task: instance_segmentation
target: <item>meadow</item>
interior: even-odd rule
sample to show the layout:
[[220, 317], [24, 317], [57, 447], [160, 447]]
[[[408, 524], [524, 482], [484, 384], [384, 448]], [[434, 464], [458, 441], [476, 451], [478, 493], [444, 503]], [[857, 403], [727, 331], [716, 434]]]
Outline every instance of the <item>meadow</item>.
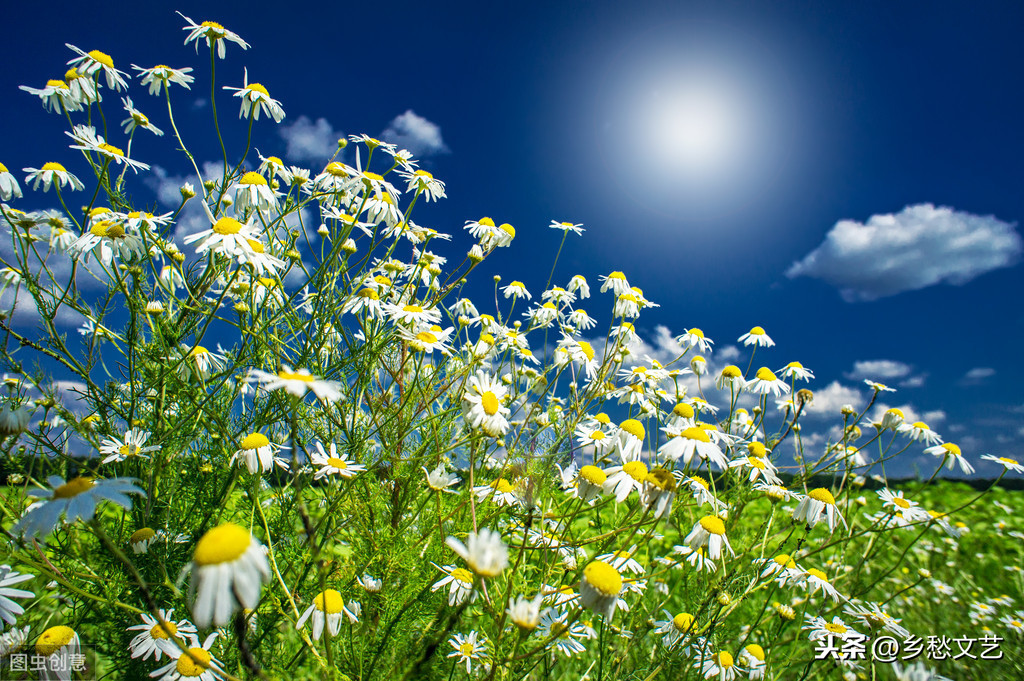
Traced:
[[[0, 598], [0, 679], [759, 679], [1024, 679], [1024, 543], [1021, 496], [1003, 476], [1024, 471], [1020, 461], [967, 451], [897, 409], [871, 410], [892, 388], [871, 380], [869, 405], [837, 409], [824, 444], [804, 442], [804, 410], [814, 401], [814, 371], [786, 358], [760, 325], [734, 340], [741, 353], [712, 373], [717, 329], [677, 329], [678, 356], [665, 364], [642, 354], [639, 317], [656, 306], [624, 272], [608, 269], [556, 277], [557, 253], [547, 283], [488, 270], [488, 256], [514, 243], [516, 228], [500, 219], [472, 216], [457, 237], [412, 221], [446, 196], [445, 186], [404, 149], [362, 134], [339, 140], [336, 155], [321, 168], [303, 168], [253, 150], [262, 130], [285, 119], [285, 106], [254, 80], [226, 86], [214, 75], [226, 51], [248, 49], [244, 39], [217, 23], [184, 18], [191, 67], [118, 68], [117, 56], [72, 47], [67, 72], [20, 95], [39, 97], [50, 133], [70, 139], [67, 156], [16, 172], [0, 164], [3, 224], [3, 367]], [[131, 155], [135, 135], [156, 135], [177, 154], [182, 183], [178, 205], [153, 204], [142, 184], [153, 165]], [[200, 150], [185, 144], [174, 117], [201, 90], [210, 97], [216, 147]], [[921, 479], [890, 479], [885, 467], [922, 450], [935, 464]], [[999, 479], [967, 485], [944, 476], [969, 475], [982, 457], [1004, 467]], [[551, 220], [567, 249], [585, 226]], [[493, 282], [493, 298], [470, 300], [469, 281]], [[235, 109], [248, 130], [240, 139], [221, 131]], [[471, 245], [458, 259], [440, 255], [462, 239]], [[46, 209], [19, 210], [29, 199], [50, 203]]]

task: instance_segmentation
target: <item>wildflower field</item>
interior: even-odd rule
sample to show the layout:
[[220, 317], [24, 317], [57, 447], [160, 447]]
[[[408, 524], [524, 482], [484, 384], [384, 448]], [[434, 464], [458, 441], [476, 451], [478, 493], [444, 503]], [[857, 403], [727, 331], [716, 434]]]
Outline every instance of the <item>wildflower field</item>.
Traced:
[[[447, 199], [444, 185], [403, 149], [362, 134], [339, 140], [335, 159], [318, 169], [254, 151], [266, 129], [284, 119], [286, 106], [249, 75], [227, 87], [215, 74], [220, 58], [250, 46], [219, 23], [184, 18], [187, 44], [155, 48], [193, 67], [123, 67], [114, 55], [72, 47], [66, 72], [17, 96], [37, 96], [50, 116], [38, 134], [67, 135], [69, 153], [21, 171], [0, 164], [5, 253], [0, 281], [16, 307], [2, 314], [3, 364], [0, 607], [0, 679], [880, 679], [1024, 679], [1024, 505], [1002, 476], [1024, 471], [1020, 461], [990, 456], [1004, 475], [972, 486], [939, 478], [942, 472], [969, 475], [983, 453], [967, 451], [894, 407], [874, 421], [867, 414], [889, 387], [871, 380], [872, 403], [835, 411], [835, 439], [804, 447], [801, 418], [814, 398], [814, 375], [753, 320], [740, 320], [742, 357], [712, 373], [713, 339], [736, 330], [678, 328], [679, 356], [666, 365], [639, 354], [638, 317], [656, 306], [627, 274], [595, 262], [595, 271], [559, 275], [557, 253], [534, 255], [552, 264], [548, 281], [522, 281], [488, 268], [488, 256], [514, 242], [516, 229], [499, 218], [469, 216], [458, 236], [425, 226], [433, 202]], [[174, 206], [139, 198], [150, 164], [132, 155], [132, 139], [150, 134], [177, 151], [185, 183]], [[196, 149], [179, 133], [174, 114], [202, 89], [212, 104], [212, 149]], [[921, 450], [934, 457], [922, 479], [889, 480], [886, 464]], [[581, 224], [552, 220], [566, 250], [585, 232]], [[200, 206], [200, 230], [178, 233], [180, 217]], [[471, 301], [468, 282], [493, 280], [493, 294]], [[246, 132], [226, 134], [236, 106]], [[18, 209], [29, 199], [50, 203], [48, 209]], [[454, 241], [473, 243], [449, 259]]]

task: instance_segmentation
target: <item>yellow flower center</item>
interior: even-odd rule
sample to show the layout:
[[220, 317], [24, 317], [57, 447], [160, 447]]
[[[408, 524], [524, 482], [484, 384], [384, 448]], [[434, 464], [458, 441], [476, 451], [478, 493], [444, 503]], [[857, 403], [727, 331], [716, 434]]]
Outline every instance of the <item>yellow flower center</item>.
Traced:
[[114, 69], [114, 63], [111, 57], [107, 54], [98, 50], [92, 50], [87, 54], [95, 61], [100, 63], [108, 68]]
[[112, 156], [123, 157], [124, 155], [123, 151], [119, 148], [114, 146], [107, 143], [105, 143], [98, 145], [98, 149], [105, 151]]
[[195, 563], [201, 566], [221, 564], [235, 561], [245, 553], [252, 543], [252, 538], [250, 532], [244, 528], [232, 523], [225, 523], [206, 532], [196, 545], [193, 557]]
[[374, 300], [379, 300], [379, 294], [374, 290], [369, 288], [365, 288], [360, 291], [357, 295], [363, 298], [368, 298]]
[[645, 437], [645, 430], [643, 425], [638, 420], [632, 419], [627, 419], [620, 424], [620, 429], [632, 435], [639, 440], [643, 440]]
[[65, 90], [69, 89], [66, 83], [61, 80], [51, 79], [47, 81], [46, 86]]
[[586, 582], [604, 596], [615, 596], [619, 594], [622, 588], [622, 579], [618, 571], [610, 565], [602, 561], [594, 561], [587, 565], [584, 571], [583, 577]]
[[510, 482], [505, 478], [499, 477], [499, 478], [491, 482], [488, 486], [501, 493], [510, 493], [514, 491], [514, 488]]
[[47, 162], [42, 166], [41, 170], [46, 171], [55, 171], [66, 172], [65, 167], [59, 163], [53, 162]]
[[586, 465], [581, 468], [579, 474], [581, 478], [596, 486], [602, 486], [607, 479], [607, 475], [604, 471], [597, 467], [592, 465]]
[[423, 177], [428, 179], [432, 179], [433, 175], [429, 172], [425, 170], [419, 170], [414, 171], [413, 175], [417, 177]]
[[837, 623], [826, 623], [824, 624], [824, 628], [828, 631], [834, 634], [842, 634], [846, 633], [847, 629], [845, 626]]
[[335, 614], [341, 612], [344, 607], [344, 601], [340, 593], [333, 589], [328, 589], [315, 596], [313, 604], [316, 609], [329, 614]]
[[998, 457], [998, 460], [1004, 463], [1010, 464], [1013, 465], [1019, 465], [1019, 462], [1011, 458], [1005, 457]]
[[242, 228], [242, 224], [233, 218], [229, 217], [222, 217], [213, 225], [212, 230], [215, 233], [221, 235], [231, 235], [239, 233]]
[[473, 584], [473, 574], [468, 570], [464, 568], [456, 568], [451, 571], [450, 575], [456, 580], [466, 584]]
[[252, 250], [256, 253], [261, 254], [265, 254], [265, 247], [260, 241], [252, 239], [246, 239], [246, 240]]
[[746, 653], [759, 661], [764, 661], [765, 657], [765, 652], [761, 646], [757, 644], [750, 644], [745, 647]]
[[267, 185], [267, 180], [262, 175], [257, 172], [246, 172], [239, 181], [239, 184], [248, 185]]
[[69, 499], [77, 496], [92, 489], [95, 485], [92, 479], [87, 477], [77, 477], [54, 489], [52, 499]]
[[384, 180], [382, 176], [376, 173], [368, 171], [364, 171], [363, 174], [364, 179], [372, 181], [380, 182]]
[[691, 476], [689, 480], [699, 485], [705, 489], [705, 490], [709, 490], [709, 484], [707, 480], [700, 476]]
[[721, 375], [725, 378], [738, 378], [742, 376], [742, 373], [738, 366], [733, 365], [729, 365], [722, 369]]
[[794, 568], [796, 564], [789, 554], [782, 553], [776, 556], [773, 560], [779, 565], [788, 568]]
[[69, 627], [60, 625], [52, 627], [44, 631], [38, 640], [35, 647], [37, 654], [47, 657], [51, 656], [64, 646], [70, 643], [75, 636], [75, 632]]
[[711, 441], [707, 433], [703, 428], [697, 427], [689, 427], [680, 432], [679, 437], [681, 437], [706, 443], [710, 443]]
[[603, 440], [607, 437], [605, 433], [601, 430], [594, 430], [590, 435], [590, 439], [597, 441]]
[[460, 654], [466, 657], [471, 657], [475, 652], [475, 648], [472, 643], [467, 642], [460, 645], [459, 650]]
[[187, 653], [181, 654], [176, 663], [176, 670], [181, 676], [193, 678], [200, 677], [210, 666], [212, 654], [202, 648], [197, 647], [189, 648]]
[[893, 497], [892, 502], [897, 506], [903, 509], [907, 509], [910, 508], [910, 503], [906, 500], [901, 497]]
[[481, 396], [481, 404], [484, 411], [487, 415], [494, 415], [499, 411], [500, 405], [496, 395], [490, 391], [486, 391]]
[[656, 468], [651, 470], [646, 478], [646, 482], [660, 490], [666, 492], [673, 492], [676, 488], [676, 484], [674, 476], [668, 471], [662, 468]]
[[825, 573], [815, 568], [811, 568], [806, 571], [807, 575], [815, 577], [823, 581], [828, 581]]
[[501, 225], [500, 224], [499, 229], [509, 235], [509, 237], [514, 239], [516, 235], [516, 230], [511, 224], [505, 223]]
[[646, 479], [648, 472], [647, 466], [642, 461], [633, 461], [625, 463], [621, 469], [637, 482], [642, 482]]
[[284, 380], [291, 380], [300, 381], [306, 383], [312, 383], [315, 381], [315, 377], [309, 374], [284, 371], [280, 371], [277, 376]]
[[251, 83], [246, 87], [249, 91], [258, 93], [266, 97], [269, 97], [269, 93], [263, 85], [259, 83]]
[[437, 338], [434, 334], [427, 331], [423, 331], [416, 334], [416, 339], [424, 344], [433, 344], [437, 342]]
[[203, 21], [200, 25], [201, 27], [206, 28], [214, 29], [222, 31], [224, 30], [224, 27], [220, 24], [216, 22], [210, 21]]
[[265, 435], [255, 432], [246, 436], [239, 444], [239, 448], [243, 450], [253, 450], [265, 447], [271, 443]]
[[699, 522], [702, 528], [710, 534], [721, 535], [725, 535], [725, 527], [723, 521], [718, 516], [704, 516]]
[[944, 443], [942, 446], [948, 453], [954, 456], [961, 456], [961, 451], [958, 445], [951, 443]]
[[808, 496], [813, 499], [828, 505], [834, 505], [835, 501], [834, 497], [830, 491], [824, 488], [817, 488], [809, 492]]
[[151, 539], [155, 536], [155, 532], [152, 528], [144, 527], [137, 530], [130, 536], [129, 541], [130, 544], [136, 544]]
[[675, 616], [672, 621], [674, 627], [677, 631], [686, 632], [692, 628], [695, 618], [691, 614], [683, 612], [685, 613], [680, 613]]
[[728, 669], [734, 666], [733, 656], [729, 652], [721, 651], [715, 655], [715, 660], [718, 666], [723, 669]]
[[765, 333], [764, 329], [763, 328], [759, 326], [755, 326], [749, 331], [750, 335], [764, 335]]
[[751, 456], [759, 458], [764, 458], [767, 450], [764, 444], [760, 442], [754, 441], [747, 445], [748, 452]]
[[328, 174], [336, 177], [343, 176], [347, 176], [347, 172], [343, 165], [337, 162], [332, 162], [327, 165], [325, 170]]
[[348, 467], [348, 463], [346, 460], [336, 457], [327, 457], [327, 465], [340, 470], [346, 470]]
[[177, 627], [174, 622], [159, 622], [151, 627], [150, 632], [151, 639], [168, 639], [177, 635]]
[[756, 373], [756, 378], [765, 381], [776, 381], [777, 379], [776, 375], [772, 371], [766, 367], [761, 367]]
[[766, 467], [764, 462], [759, 458], [752, 456], [748, 456], [747, 459], [748, 463], [751, 467], [756, 468], [763, 471]]
[[673, 414], [678, 417], [683, 418], [687, 418], [689, 419], [694, 417], [694, 410], [689, 404], [683, 403], [677, 403], [673, 409]]

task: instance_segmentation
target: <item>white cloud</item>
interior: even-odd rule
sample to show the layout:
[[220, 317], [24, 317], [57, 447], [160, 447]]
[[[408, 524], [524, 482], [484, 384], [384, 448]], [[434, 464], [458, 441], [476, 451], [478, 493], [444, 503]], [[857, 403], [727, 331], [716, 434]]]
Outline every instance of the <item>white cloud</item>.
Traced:
[[385, 141], [397, 145], [399, 149], [407, 149], [416, 157], [422, 158], [428, 156], [450, 152], [443, 140], [440, 127], [436, 124], [423, 117], [418, 115], [411, 109], [393, 119], [387, 128], [379, 136]]
[[342, 132], [335, 130], [325, 118], [319, 118], [314, 122], [305, 116], [301, 116], [293, 123], [278, 126], [278, 132], [287, 145], [285, 163], [294, 163], [316, 161], [325, 164], [334, 154], [337, 149], [338, 139], [344, 136]]
[[994, 368], [986, 367], [975, 367], [966, 372], [961, 380], [961, 384], [977, 384], [981, 383], [986, 379], [993, 376], [997, 373]]
[[806, 409], [808, 416], [820, 416], [832, 418], [838, 416], [844, 405], [851, 405], [858, 409], [864, 399], [857, 389], [842, 385], [838, 381], [834, 381], [825, 388], [813, 391], [814, 395], [813, 401]]
[[807, 276], [820, 279], [838, 288], [846, 302], [868, 301], [942, 283], [961, 285], [986, 272], [1014, 264], [1022, 252], [1022, 241], [1012, 225], [990, 216], [981, 216], [924, 203], [905, 207], [900, 213], [871, 216], [865, 224], [852, 220], [841, 220], [830, 230], [822, 244], [787, 270], [786, 277]]
[[876, 380], [881, 380], [906, 377], [910, 372], [912, 367], [904, 363], [892, 360], [868, 360], [855, 362], [853, 370], [843, 375], [852, 380], [861, 380], [865, 379]]

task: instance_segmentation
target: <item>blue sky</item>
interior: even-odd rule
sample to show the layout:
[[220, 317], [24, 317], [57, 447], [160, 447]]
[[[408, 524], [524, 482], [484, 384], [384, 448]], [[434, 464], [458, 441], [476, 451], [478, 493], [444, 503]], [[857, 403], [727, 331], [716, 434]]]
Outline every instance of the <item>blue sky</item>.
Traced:
[[[251, 43], [247, 53], [233, 47], [217, 66], [220, 85], [240, 85], [243, 66], [281, 102], [288, 116], [281, 125], [257, 124], [256, 147], [318, 171], [338, 136], [362, 132], [393, 138], [424, 157], [424, 166], [447, 183], [448, 199], [418, 214], [420, 223], [457, 234], [465, 221], [487, 215], [518, 227], [516, 244], [489, 261], [487, 269], [541, 291], [561, 235], [546, 227], [552, 219], [584, 223], [588, 233], [570, 243], [559, 262], [556, 280], [621, 270], [661, 307], [638, 320], [643, 336], [656, 339], [659, 324], [676, 334], [698, 326], [722, 349], [755, 325], [762, 325], [778, 345], [758, 356], [773, 369], [796, 359], [816, 372], [815, 391], [822, 411], [869, 398], [862, 379], [873, 378], [898, 388], [884, 402], [909, 408], [962, 450], [983, 474], [999, 470], [977, 458], [986, 453], [1021, 458], [1024, 423], [1020, 351], [1023, 334], [1021, 248], [1024, 48], [1018, 40], [1024, 9], [1019, 3], [744, 3], [740, 2], [386, 3], [194, 3], [98, 5], [83, 13], [76, 5], [20, 3], [7, 11], [7, 66], [0, 74], [6, 124], [0, 160], [12, 170], [70, 157], [58, 118], [43, 113], [36, 99], [16, 88], [60, 76], [72, 54], [63, 43], [110, 53], [120, 69], [162, 63], [196, 69], [195, 97], [209, 85], [206, 59], [186, 46], [176, 8], [197, 21], [216, 20]], [[181, 175], [185, 170], [164, 141], [140, 140], [132, 155]], [[182, 113], [183, 134], [197, 144], [209, 144], [209, 106]], [[167, 113], [136, 84], [132, 99], [160, 126]], [[218, 99], [226, 119], [237, 110], [223, 91]], [[456, 239], [447, 255], [461, 254], [469, 243]], [[48, 207], [40, 194], [19, 207]]]

